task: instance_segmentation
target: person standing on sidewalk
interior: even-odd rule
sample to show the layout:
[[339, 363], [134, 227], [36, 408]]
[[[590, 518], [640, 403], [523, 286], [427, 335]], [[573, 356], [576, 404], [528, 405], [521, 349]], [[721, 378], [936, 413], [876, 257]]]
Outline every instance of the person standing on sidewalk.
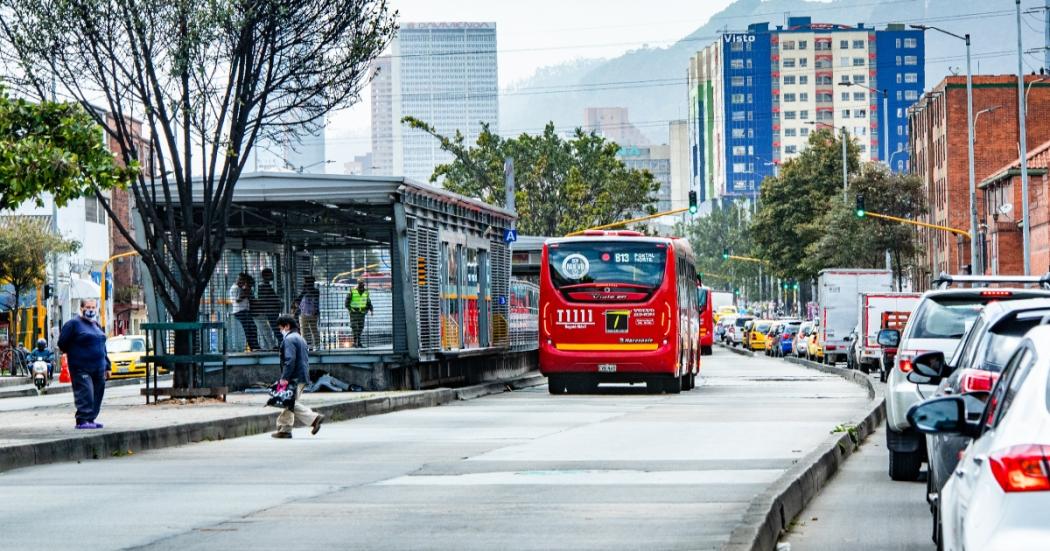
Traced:
[[318, 329], [320, 302], [320, 293], [316, 285], [316, 281], [313, 275], [305, 275], [303, 282], [303, 289], [294, 302], [298, 313], [300, 326], [309, 349], [313, 349], [319, 346], [319, 338]]
[[258, 287], [256, 301], [256, 305], [251, 308], [260, 332], [260, 340], [264, 350], [276, 350], [281, 339], [279, 330], [276, 323], [282, 309], [282, 302], [274, 287], [274, 277], [273, 270], [268, 267], [261, 270], [261, 282]]
[[280, 359], [282, 367], [282, 374], [279, 384], [295, 387], [295, 398], [293, 408], [283, 410], [276, 420], [277, 431], [271, 435], [275, 438], [292, 438], [292, 429], [296, 421], [311, 427], [311, 434], [317, 434], [324, 419], [324, 416], [301, 404], [300, 399], [303, 389], [309, 381], [309, 360], [307, 343], [300, 334], [297, 322], [292, 316], [282, 315], [277, 319], [277, 324], [283, 336], [280, 346]]
[[358, 348], [365, 347], [362, 343], [362, 336], [365, 324], [365, 318], [367, 313], [373, 312], [373, 306], [370, 299], [368, 290], [363, 279], [359, 279], [357, 287], [348, 294], [344, 305], [349, 312], [350, 319], [353, 337], [353, 347]]
[[80, 315], [68, 321], [62, 328], [58, 342], [59, 349], [66, 354], [68, 367], [72, 385], [76, 410], [76, 429], [96, 429], [104, 427], [95, 421], [99, 414], [105, 390], [105, 378], [109, 363], [105, 346], [106, 340], [105, 332], [98, 323], [98, 308], [96, 299], [80, 299]]
[[232, 314], [242, 327], [247, 347], [254, 351], [259, 351], [258, 334], [256, 326], [252, 317], [251, 306], [251, 301], [253, 297], [252, 286], [250, 282], [250, 277], [245, 271], [238, 275], [236, 282], [230, 289], [229, 298], [232, 305]]

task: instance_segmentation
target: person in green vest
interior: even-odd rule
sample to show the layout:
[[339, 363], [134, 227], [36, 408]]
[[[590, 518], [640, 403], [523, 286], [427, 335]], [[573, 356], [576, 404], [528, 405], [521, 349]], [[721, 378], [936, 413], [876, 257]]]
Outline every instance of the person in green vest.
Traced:
[[366, 313], [373, 312], [373, 306], [370, 299], [368, 291], [363, 280], [359, 280], [356, 288], [351, 290], [345, 301], [345, 306], [349, 312], [354, 342], [353, 343], [353, 348], [364, 347], [362, 343], [361, 338], [364, 329]]

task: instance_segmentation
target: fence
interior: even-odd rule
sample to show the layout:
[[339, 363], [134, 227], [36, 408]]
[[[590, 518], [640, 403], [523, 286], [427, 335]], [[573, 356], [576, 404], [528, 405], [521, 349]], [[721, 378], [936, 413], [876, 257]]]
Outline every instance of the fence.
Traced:
[[517, 351], [537, 350], [539, 335], [538, 331], [539, 315], [538, 311], [539, 297], [539, 287], [534, 283], [513, 278], [510, 282], [510, 342], [512, 350]]

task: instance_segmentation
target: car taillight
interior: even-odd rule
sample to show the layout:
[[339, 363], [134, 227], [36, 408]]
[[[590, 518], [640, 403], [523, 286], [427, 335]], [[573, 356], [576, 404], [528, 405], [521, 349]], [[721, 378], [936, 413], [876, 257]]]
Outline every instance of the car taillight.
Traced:
[[834, 345], [829, 345], [825, 347], [828, 350], [836, 350], [838, 346]]
[[1050, 491], [1050, 445], [1029, 444], [1013, 446], [995, 453], [990, 456], [989, 462], [992, 473], [1004, 492]]
[[960, 375], [960, 387], [962, 393], [977, 392], [979, 391], [990, 392], [1001, 374], [994, 372], [972, 369], [964, 369]]
[[980, 296], [985, 297], [1012, 297], [1012, 291], [1000, 290], [985, 290], [980, 293]]
[[904, 373], [910, 373], [913, 369], [912, 359], [925, 351], [915, 350], [899, 350], [896, 359], [898, 369]]

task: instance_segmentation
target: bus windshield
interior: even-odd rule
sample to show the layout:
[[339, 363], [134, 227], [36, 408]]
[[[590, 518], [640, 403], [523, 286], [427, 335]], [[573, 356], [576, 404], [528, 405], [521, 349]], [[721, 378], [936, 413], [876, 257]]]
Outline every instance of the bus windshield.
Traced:
[[620, 241], [604, 242], [579, 242], [559, 244], [549, 248], [549, 267], [552, 283], [559, 290], [578, 285], [585, 286], [619, 284], [654, 289], [660, 286], [663, 280], [667, 257], [666, 246], [661, 244]]

